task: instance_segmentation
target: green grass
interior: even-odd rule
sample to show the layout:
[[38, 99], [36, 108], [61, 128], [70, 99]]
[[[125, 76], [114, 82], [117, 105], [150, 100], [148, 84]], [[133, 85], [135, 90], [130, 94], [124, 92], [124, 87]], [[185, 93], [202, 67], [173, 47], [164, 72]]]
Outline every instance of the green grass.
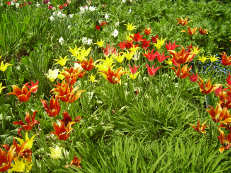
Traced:
[[[118, 173], [123, 172], [140, 173], [166, 172], [177, 173], [200, 172], [207, 173], [230, 172], [230, 150], [220, 153], [218, 149], [221, 146], [217, 138], [218, 134], [217, 125], [211, 119], [205, 108], [205, 101], [214, 106], [217, 101], [212, 94], [205, 96], [201, 94], [198, 85], [187, 79], [178, 79], [174, 72], [165, 65], [152, 77], [148, 76], [145, 65], [148, 61], [143, 56], [144, 50], [140, 50], [140, 59], [136, 61], [126, 61], [122, 64], [116, 63], [116, 67], [121, 66], [126, 67], [130, 64], [140, 65], [139, 69], [140, 73], [137, 79], [133, 80], [126, 76], [122, 77], [121, 84], [113, 85], [98, 75], [96, 70], [90, 72], [76, 83], [80, 89], [86, 90], [77, 101], [71, 104], [61, 103], [61, 111], [59, 116], [54, 118], [48, 117], [41, 103], [41, 99], [49, 100], [54, 84], [47, 79], [48, 69], [61, 68], [53, 62], [55, 58], [67, 56], [70, 60], [67, 66], [73, 66], [74, 59], [68, 49], [76, 46], [93, 47], [89, 57], [93, 57], [94, 61], [103, 57], [103, 52], [94, 44], [89, 46], [82, 43], [82, 37], [92, 38], [94, 43], [102, 39], [108, 44], [115, 46], [121, 41], [125, 40], [128, 33], [125, 24], [132, 23], [137, 27], [132, 33], [141, 32], [149, 26], [152, 30], [152, 36], [158, 33], [159, 37], [186, 47], [191, 44], [200, 48], [200, 55], [204, 54], [208, 56], [218, 54], [225, 50], [230, 55], [231, 33], [230, 29], [231, 3], [223, 1], [210, 1], [174, 0], [170, 1], [158, 0], [138, 0], [131, 2], [122, 3], [118, 0], [108, 1], [100, 0], [89, 2], [73, 0], [71, 4], [63, 11], [67, 17], [61, 18], [57, 17], [53, 22], [49, 18], [54, 11], [47, 9], [47, 5], [42, 4], [38, 9], [35, 4], [21, 8], [9, 7], [5, 5], [0, 7], [0, 54], [3, 61], [13, 64], [4, 72], [0, 71], [0, 81], [6, 88], [0, 94], [0, 143], [11, 145], [19, 127], [12, 124], [13, 121], [24, 120], [25, 112], [31, 112], [37, 109], [36, 119], [40, 122], [39, 126], [34, 127], [29, 136], [36, 135], [32, 150], [32, 172], [51, 173], [68, 173], [73, 172], [98, 173]], [[82, 120], [74, 125], [70, 137], [67, 141], [60, 141], [51, 133], [53, 130], [52, 123], [61, 118], [61, 113], [66, 110], [73, 117], [80, 115]], [[20, 103], [16, 97], [6, 95], [12, 91], [11, 84], [20, 86], [31, 81], [39, 80], [39, 89], [37, 93], [32, 95], [28, 103]], [[189, 26], [207, 28], [209, 33], [207, 36], [195, 35], [191, 38], [185, 33], [180, 32], [186, 27], [176, 25], [178, 17], [189, 18]], [[211, 79], [215, 83], [225, 83], [226, 74], [220, 73], [215, 73], [207, 68], [207, 74], [202, 71], [203, 64], [199, 64], [196, 57], [195, 68], [203, 79]], [[63, 158], [55, 160], [49, 157], [50, 147], [57, 145], [63, 147], [68, 154], [63, 154]], [[196, 124], [197, 120], [208, 123], [207, 134], [200, 134], [193, 130], [190, 124]], [[68, 166], [75, 155], [81, 158], [81, 168], [72, 167]], [[96, 11], [91, 11], [81, 14], [79, 12], [80, 7], [88, 4], [96, 7]], [[101, 31], [97, 31], [94, 26], [104, 19], [108, 22]], [[89, 74], [97, 74], [98, 83], [92, 83], [88, 81]], [[118, 37], [114, 38], [111, 34], [115, 28], [119, 31]], [[60, 36], [64, 38], [64, 44], [59, 43]], [[52, 1], [55, 6], [64, 2]], [[109, 14], [109, 19], [104, 18], [105, 14]], [[119, 26], [114, 25], [119, 21]], [[214, 64], [210, 63], [211, 69]], [[72, 18], [68, 16], [74, 14]]]

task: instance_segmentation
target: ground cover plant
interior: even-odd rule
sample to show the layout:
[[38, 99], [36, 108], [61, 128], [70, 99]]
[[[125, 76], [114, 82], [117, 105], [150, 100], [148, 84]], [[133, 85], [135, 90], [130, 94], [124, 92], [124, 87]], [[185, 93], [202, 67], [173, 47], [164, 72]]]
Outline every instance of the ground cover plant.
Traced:
[[170, 1], [160, 0], [114, 0], [110, 1], [102, 0], [54, 0], [32, 1], [15, 0], [11, 1], [0, 0], [0, 136], [0, 172], [63, 172], [93, 172], [149, 172], [230, 172], [231, 124], [231, 49], [231, 33], [230, 29], [231, 9], [231, 2], [222, 0], [174, 0]]

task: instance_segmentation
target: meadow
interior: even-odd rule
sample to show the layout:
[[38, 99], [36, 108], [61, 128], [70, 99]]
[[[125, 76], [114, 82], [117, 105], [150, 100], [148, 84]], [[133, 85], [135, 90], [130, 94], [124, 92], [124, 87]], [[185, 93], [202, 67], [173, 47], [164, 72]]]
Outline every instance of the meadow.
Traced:
[[79, 172], [86, 173], [161, 173], [214, 173], [231, 171], [231, 49], [231, 2], [227, 0], [84, 0], [14, 0], [10, 1], [0, 0], [0, 172], [65, 173]]

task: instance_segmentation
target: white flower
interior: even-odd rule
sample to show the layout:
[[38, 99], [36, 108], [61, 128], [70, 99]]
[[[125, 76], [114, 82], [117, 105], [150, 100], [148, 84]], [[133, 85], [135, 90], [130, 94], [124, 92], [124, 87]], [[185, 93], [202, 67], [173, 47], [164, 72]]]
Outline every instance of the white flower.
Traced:
[[105, 17], [105, 19], [109, 19], [109, 16], [106, 12]]
[[133, 10], [129, 9], [128, 13], [132, 13], [130, 12]]
[[120, 22], [119, 24], [119, 21], [115, 23], [115, 26], [119, 26]]
[[88, 39], [87, 41], [87, 45], [91, 45], [92, 43], [92, 39]]
[[87, 44], [88, 40], [87, 37], [83, 37], [82, 39], [82, 43], [85, 44]]
[[54, 21], [56, 19], [52, 16], [49, 17], [50, 21]]
[[112, 34], [112, 35], [114, 38], [118, 36], [118, 31], [119, 30], [115, 29]]
[[126, 0], [122, 0], [122, 3], [126, 3]]
[[53, 70], [49, 69], [48, 74], [46, 74], [47, 78], [52, 82], [58, 77], [59, 69], [55, 69]]
[[77, 70], [82, 71], [83, 70], [82, 66], [78, 63], [74, 63], [74, 69], [79, 69]]
[[81, 14], [85, 12], [85, 8], [84, 7], [80, 7], [80, 12]]
[[62, 18], [65, 18], [66, 16], [66, 14], [62, 14]]
[[15, 3], [15, 7], [18, 8], [19, 7], [19, 3]]
[[73, 18], [74, 14], [69, 14], [69, 18]]
[[95, 11], [96, 9], [96, 7], [92, 6], [90, 6], [89, 9], [89, 11]]
[[64, 41], [63, 37], [61, 37], [59, 38], [59, 42], [61, 45], [65, 42]]
[[41, 6], [40, 5], [37, 1], [36, 6], [37, 7]]

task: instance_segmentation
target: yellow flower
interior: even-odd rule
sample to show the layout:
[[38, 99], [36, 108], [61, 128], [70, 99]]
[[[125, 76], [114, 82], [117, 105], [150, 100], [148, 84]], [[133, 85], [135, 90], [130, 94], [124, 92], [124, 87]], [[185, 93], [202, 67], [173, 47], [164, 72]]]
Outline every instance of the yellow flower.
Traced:
[[95, 75], [91, 74], [89, 77], [89, 81], [93, 83], [96, 82], [98, 81], [94, 79], [96, 78]]
[[83, 61], [89, 54], [91, 50], [91, 47], [86, 50], [87, 49], [80, 47], [81, 48], [77, 48], [76, 45], [74, 49], [70, 48], [69, 47], [69, 52], [73, 53], [72, 54], [72, 56], [76, 57], [79, 61]]
[[[8, 63], [4, 64], [3, 60], [2, 62], [1, 60], [0, 71], [4, 71], [2, 72], [6, 71], [7, 67], [13, 65]], [[2, 57], [3, 56], [0, 56], [0, 60]]]
[[63, 158], [63, 157], [62, 153], [63, 149], [62, 147], [56, 146], [55, 148], [51, 147], [49, 148], [50, 150], [50, 154], [49, 154], [52, 159], [59, 159]]
[[157, 41], [158, 42], [154, 43], [154, 45], [158, 50], [164, 45], [166, 39], [164, 39], [160, 38], [162, 39], [157, 39]]
[[95, 43], [98, 47], [102, 48], [100, 47], [103, 47], [104, 43], [104, 42], [105, 41], [101, 40]]
[[133, 25], [134, 24], [129, 23], [127, 24], [125, 24], [128, 31], [132, 31], [133, 30], [137, 28]]
[[169, 60], [165, 61], [168, 65], [172, 65], [172, 59], [168, 58], [168, 59]]
[[4, 88], [7, 88], [5, 87], [4, 86], [3, 88], [2, 83], [0, 83], [0, 95], [2, 91]]
[[54, 59], [56, 62], [56, 64], [60, 64], [61, 66], [65, 66], [66, 62], [69, 60], [66, 55], [64, 58], [60, 57], [59, 59]]
[[17, 158], [13, 161], [15, 162], [11, 164], [12, 168], [8, 170], [8, 173], [15, 172], [25, 172], [23, 173], [27, 172], [26, 173], [30, 172], [30, 171], [32, 167], [32, 163], [24, 160], [23, 159], [19, 159]]
[[191, 54], [197, 55], [200, 51], [198, 47], [193, 47], [192, 52], [191, 50]]
[[99, 59], [95, 61], [95, 63], [102, 62], [99, 64], [94, 65], [97, 67], [99, 71], [106, 71], [110, 68], [108, 67], [112, 67], [113, 61], [114, 63], [113, 57], [106, 57], [106, 59]]
[[136, 52], [127, 52], [129, 51], [123, 53], [125, 57], [127, 60], [131, 60], [133, 57], [135, 53]]
[[21, 146], [24, 145], [24, 150], [29, 149], [31, 149], [33, 145], [34, 139], [36, 135], [33, 135], [30, 139], [28, 136], [28, 132], [26, 132], [25, 136], [25, 140], [24, 140], [20, 138], [14, 137], [17, 139]]
[[133, 44], [133, 48], [132, 46], [129, 50], [131, 52], [137, 53], [135, 52], [139, 49], [138, 45], [136, 48]]
[[139, 73], [138, 71], [137, 73], [133, 74], [132, 73], [129, 75], [131, 79], [134, 79], [132, 80], [136, 79]]
[[203, 55], [204, 56], [201, 56], [197, 59], [203, 63], [208, 59]]
[[47, 78], [52, 82], [56, 81], [55, 80], [58, 76], [59, 70], [57, 69], [53, 70], [49, 69], [48, 74], [46, 74]]
[[214, 62], [218, 60], [218, 57], [214, 56], [210, 56], [208, 59], [212, 62]]
[[122, 63], [124, 59], [124, 54], [122, 54], [114, 57], [117, 62]]
[[58, 75], [57, 77], [58, 79], [63, 80], [65, 77], [62, 73], [66, 71], [64, 70], [62, 70]]

